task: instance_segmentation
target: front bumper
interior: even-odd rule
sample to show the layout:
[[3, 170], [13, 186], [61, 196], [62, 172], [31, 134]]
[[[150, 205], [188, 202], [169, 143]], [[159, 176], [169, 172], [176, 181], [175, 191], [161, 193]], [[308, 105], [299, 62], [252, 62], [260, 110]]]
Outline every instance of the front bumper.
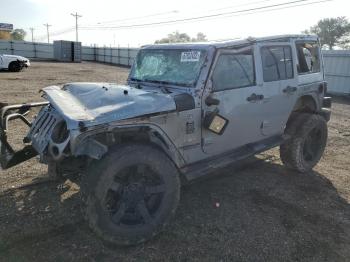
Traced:
[[27, 160], [37, 155], [37, 153], [34, 148], [30, 145], [26, 143], [25, 138], [24, 141], [25, 145], [21, 150], [15, 151], [8, 141], [8, 125], [9, 121], [13, 120], [18, 119], [22, 120], [28, 127], [31, 127], [31, 123], [26, 117], [32, 107], [40, 107], [48, 105], [48, 102], [39, 102], [37, 103], [20, 104], [14, 105], [9, 105], [0, 103], [0, 165], [2, 169], [7, 169]]

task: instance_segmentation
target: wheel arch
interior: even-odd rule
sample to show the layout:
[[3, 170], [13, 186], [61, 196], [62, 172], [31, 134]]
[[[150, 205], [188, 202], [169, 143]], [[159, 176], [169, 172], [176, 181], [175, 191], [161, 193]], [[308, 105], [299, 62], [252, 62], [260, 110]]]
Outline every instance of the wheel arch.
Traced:
[[[21, 68], [20, 67], [20, 61], [16, 60], [11, 60], [13, 61], [9, 61], [8, 66], [8, 70], [13, 71], [11, 72], [16, 72], [20, 71]], [[11, 69], [11, 65], [17, 65], [19, 68]]]
[[298, 98], [290, 114], [286, 124], [286, 128], [288, 128], [294, 120], [295, 119], [297, 115], [305, 113], [310, 113], [312, 114], [317, 112], [318, 110], [318, 104], [316, 99], [310, 94], [306, 95], [303, 95]]
[[292, 112], [293, 112], [314, 113], [318, 111], [318, 104], [315, 98], [311, 95], [303, 95], [298, 98], [295, 104]]
[[[100, 158], [113, 147], [118, 146], [118, 144], [135, 143], [149, 144], [157, 148], [163, 152], [170, 158], [177, 168], [184, 166], [185, 162], [182, 156], [171, 140], [160, 127], [150, 124], [143, 124], [141, 125], [132, 125], [120, 126], [107, 130], [85, 136], [76, 143], [72, 151], [74, 156], [86, 155], [91, 157], [97, 151], [101, 152], [101, 150], [96, 150], [95, 146], [105, 147], [104, 154], [100, 154], [98, 158]], [[90, 142], [94, 140], [94, 144]]]

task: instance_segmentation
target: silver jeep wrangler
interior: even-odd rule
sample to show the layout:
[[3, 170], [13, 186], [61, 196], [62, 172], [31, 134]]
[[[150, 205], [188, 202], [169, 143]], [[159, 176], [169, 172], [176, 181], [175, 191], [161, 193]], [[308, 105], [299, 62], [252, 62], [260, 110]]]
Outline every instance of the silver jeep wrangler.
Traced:
[[[324, 96], [328, 88], [324, 78], [322, 58], [317, 37], [298, 35], [285, 35], [225, 42], [158, 45], [145, 46], [139, 51], [125, 86], [108, 83], [72, 83], [61, 86], [50, 86], [43, 89], [44, 102], [15, 105], [0, 104], [0, 162], [3, 169], [9, 168], [37, 155], [42, 163], [48, 164], [49, 174], [59, 176], [74, 172], [81, 176], [81, 192], [85, 216], [92, 230], [107, 241], [123, 245], [130, 245], [142, 242], [160, 232], [174, 214], [179, 201], [181, 183], [201, 177], [217, 169], [279, 145], [281, 158], [286, 167], [301, 172], [308, 172], [318, 163], [324, 151], [327, 140], [327, 122], [330, 118], [331, 99]], [[24, 140], [24, 149], [15, 152], [7, 140], [8, 121], [21, 118], [30, 128]], [[32, 107], [42, 107], [32, 123], [26, 116]]]

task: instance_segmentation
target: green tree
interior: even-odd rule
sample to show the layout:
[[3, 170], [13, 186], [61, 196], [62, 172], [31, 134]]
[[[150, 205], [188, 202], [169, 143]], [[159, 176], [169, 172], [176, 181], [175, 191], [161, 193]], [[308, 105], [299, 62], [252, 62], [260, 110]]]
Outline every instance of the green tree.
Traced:
[[346, 17], [339, 17], [335, 18], [326, 18], [319, 21], [316, 25], [312, 26], [309, 30], [306, 30], [302, 33], [312, 34], [316, 34], [320, 39], [322, 47], [327, 46], [331, 51], [336, 45], [341, 47], [347, 46], [350, 41], [349, 34], [350, 36], [350, 24]]
[[170, 34], [169, 33], [167, 37], [155, 41], [156, 44], [166, 43], [170, 43], [189, 42], [194, 42], [203, 41], [207, 41], [206, 36], [202, 33], [200, 32], [198, 33], [196, 38], [191, 38], [188, 34], [184, 33], [180, 33], [177, 31]]
[[24, 41], [25, 35], [26, 37], [26, 32], [22, 29], [16, 29], [12, 31], [11, 34], [11, 39], [14, 40]]
[[350, 36], [345, 36], [347, 37], [343, 37], [339, 42], [338, 45], [340, 48], [350, 50]]
[[205, 42], [209, 40], [206, 39], [206, 35], [204, 33], [200, 32], [196, 34], [198, 35], [197, 36], [196, 38], [192, 38], [192, 42]]

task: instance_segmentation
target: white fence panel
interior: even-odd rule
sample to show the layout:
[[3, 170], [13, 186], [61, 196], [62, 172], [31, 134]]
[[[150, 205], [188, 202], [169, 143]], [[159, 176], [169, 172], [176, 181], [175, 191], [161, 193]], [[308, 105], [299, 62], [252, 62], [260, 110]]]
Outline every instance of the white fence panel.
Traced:
[[[136, 55], [139, 49], [135, 48], [121, 48], [99, 47], [92, 47], [82, 46], [82, 60], [116, 64], [118, 65], [131, 66]], [[41, 59], [54, 60], [54, 51], [53, 44], [21, 41], [16, 41], [0, 40], [0, 53], [6, 54], [10, 54], [19, 55], [34, 59]]]
[[328, 84], [328, 89], [329, 93], [339, 94], [343, 94], [350, 95], [350, 50], [330, 50], [328, 51], [323, 51], [324, 64], [325, 70], [325, 77]]
[[82, 60], [91, 61], [95, 61], [95, 51], [94, 47], [84, 47], [83, 45], [82, 50]]

